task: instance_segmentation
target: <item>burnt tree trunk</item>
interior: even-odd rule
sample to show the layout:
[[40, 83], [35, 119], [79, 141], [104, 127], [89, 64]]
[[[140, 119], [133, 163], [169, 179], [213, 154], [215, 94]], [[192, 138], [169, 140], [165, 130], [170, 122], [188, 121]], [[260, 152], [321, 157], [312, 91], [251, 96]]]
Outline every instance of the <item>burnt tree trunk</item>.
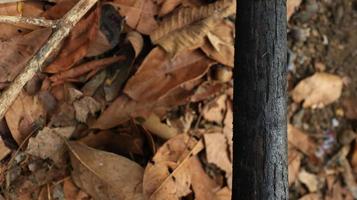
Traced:
[[234, 105], [234, 127], [233, 196], [233, 200], [273, 200], [288, 199], [287, 144], [287, 121], [286, 112], [287, 108], [286, 91], [287, 86], [286, 75], [287, 46], [286, 31], [286, 0], [238, 0], [237, 7], [237, 18], [236, 55], [234, 73], [235, 78]]

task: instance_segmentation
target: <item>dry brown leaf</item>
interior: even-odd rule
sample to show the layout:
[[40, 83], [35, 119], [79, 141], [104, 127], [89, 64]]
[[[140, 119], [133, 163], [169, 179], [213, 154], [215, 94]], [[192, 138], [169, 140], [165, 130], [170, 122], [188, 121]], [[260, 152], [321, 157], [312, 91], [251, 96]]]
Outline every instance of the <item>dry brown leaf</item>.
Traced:
[[[18, 9], [18, 5], [17, 3], [13, 3], [1, 4], [0, 7], [0, 15], [11, 16], [17, 16], [36, 17], [40, 16], [43, 11], [41, 2], [28, 1], [23, 3], [21, 11]], [[10, 24], [0, 23], [0, 41], [9, 39], [15, 36], [20, 35], [21, 35], [30, 31], [29, 29], [38, 29], [39, 27], [29, 25], [21, 24], [15, 24], [17, 25]]]
[[158, 14], [158, 8], [156, 4], [151, 0], [114, 0], [111, 4], [117, 7], [119, 10], [120, 15], [125, 17], [127, 25], [132, 28], [143, 34], [149, 34], [158, 27], [157, 23], [154, 16]]
[[320, 200], [321, 199], [320, 195], [319, 195], [316, 193], [312, 193], [308, 194], [303, 196], [304, 197], [299, 198], [299, 200]]
[[45, 12], [41, 15], [47, 19], [51, 19], [53, 20], [62, 18], [79, 0], [61, 0], [59, 1], [57, 0], [56, 5], [50, 8]]
[[309, 156], [314, 155], [316, 147], [316, 145], [307, 134], [298, 129], [290, 124], [288, 126], [288, 143], [294, 147], [298, 149], [305, 154]]
[[143, 170], [141, 166], [130, 160], [124, 157], [111, 153], [98, 150], [88, 147], [83, 144], [74, 142], [69, 142], [68, 145], [70, 151], [71, 161], [73, 169], [72, 174], [72, 178], [76, 185], [89, 194], [95, 199], [108, 200], [143, 200], [142, 187]]
[[138, 56], [143, 48], [144, 44], [144, 42], [143, 38], [140, 33], [133, 31], [132, 31], [127, 34], [127, 39], [131, 44], [135, 52], [135, 59]]
[[51, 33], [51, 29], [39, 29], [24, 35], [17, 36], [13, 38], [8, 40], [9, 41], [0, 42], [0, 53], [1, 57], [0, 64], [0, 83], [12, 82], [14, 78], [22, 71], [26, 64], [37, 52], [47, 40]]
[[147, 101], [156, 100], [163, 96], [171, 90], [186, 82], [200, 77], [207, 72], [212, 63], [211, 59], [207, 59], [200, 51], [192, 51], [194, 52], [187, 51], [171, 59], [160, 47], [153, 49], [145, 59], [134, 76], [130, 78], [123, 91], [136, 101]]
[[72, 180], [73, 179], [65, 179], [63, 183], [63, 188], [64, 196], [66, 200], [82, 200], [89, 199], [89, 195], [82, 191], [77, 187], [75, 185]]
[[80, 20], [72, 30], [70, 34], [62, 46], [62, 49], [54, 61], [44, 69], [45, 72], [52, 73], [56, 73], [61, 72], [67, 70], [72, 67], [76, 64], [83, 58], [87, 55], [91, 42], [91, 41], [95, 40], [97, 34], [98, 26], [98, 18], [99, 9], [94, 10], [96, 11], [91, 12], [89, 16]]
[[157, 44], [164, 48], [170, 55], [175, 55], [180, 52], [187, 49], [192, 50], [199, 47], [203, 45], [204, 39], [208, 32], [214, 28], [218, 24], [222, 21], [222, 18], [229, 16], [235, 12], [235, 1], [229, 0], [222, 0], [205, 6], [184, 8], [181, 9], [176, 13], [166, 18], [155, 31], [150, 34], [151, 39], [154, 44]]
[[156, 135], [163, 139], [169, 139], [177, 135], [178, 133], [177, 129], [171, 127], [164, 123], [162, 123], [159, 117], [153, 113], [149, 116], [149, 117], [145, 119], [145, 122], [141, 125], [145, 128], [155, 135]]
[[215, 195], [217, 200], [231, 200], [232, 198], [232, 191], [227, 187], [225, 187], [221, 189], [217, 192], [216, 193]]
[[46, 116], [44, 109], [39, 100], [37, 96], [28, 96], [25, 92], [21, 92], [15, 101], [12, 105], [7, 112], [5, 116], [6, 121], [13, 137], [18, 144], [21, 144], [26, 137], [31, 133], [39, 128], [43, 122]]
[[206, 55], [222, 64], [232, 67], [234, 66], [234, 43], [235, 27], [233, 23], [227, 20], [225, 20], [221, 23], [220, 23], [213, 29], [207, 33], [207, 38], [204, 44], [201, 48]]
[[232, 102], [229, 100], [227, 100], [227, 111], [225, 116], [224, 123], [223, 133], [225, 136], [227, 140], [227, 142], [229, 146], [229, 154], [230, 160], [232, 163], [233, 159], [233, 110], [232, 112], [233, 107]]
[[86, 97], [81, 98], [80, 100], [74, 101], [74, 103], [73, 103], [76, 115], [75, 115], [77, 120], [84, 123], [86, 122], [89, 115], [94, 115], [96, 112], [101, 110], [101, 104], [97, 102], [94, 98], [86, 96]]
[[157, 2], [160, 6], [160, 8], [158, 14], [159, 16], [163, 16], [171, 12], [183, 2], [183, 0], [163, 0], [165, 1], [156, 0], [156, 4]]
[[318, 176], [314, 174], [310, 173], [303, 169], [304, 170], [301, 170], [298, 176], [299, 181], [303, 183], [307, 187], [310, 192], [316, 192], [319, 188], [320, 182]]
[[299, 103], [304, 100], [303, 107], [317, 107], [321, 108], [337, 100], [341, 95], [343, 84], [342, 78], [338, 76], [330, 74], [324, 73], [315, 73], [314, 75], [307, 78], [303, 80], [296, 86], [292, 92], [292, 97], [295, 102]]
[[221, 133], [210, 133], [204, 135], [204, 140], [206, 153], [207, 161], [210, 163], [214, 164], [224, 171], [225, 171], [227, 175], [231, 174], [232, 172], [232, 164], [229, 157], [228, 150], [227, 140], [223, 134]]
[[49, 158], [58, 166], [60, 166], [66, 162], [65, 155], [67, 151], [64, 140], [64, 138], [69, 138], [75, 130], [75, 127], [52, 128], [46, 127], [40, 131], [34, 138], [30, 138], [26, 152], [32, 155], [45, 159]]
[[289, 20], [290, 18], [299, 7], [302, 1], [303, 0], [287, 0], [287, 19]]
[[[157, 152], [150, 163], [146, 166], [143, 181], [144, 194], [147, 199], [158, 200], [171, 200], [178, 199], [189, 194], [189, 193], [194, 192], [195, 194], [210, 197], [214, 197], [208, 193], [213, 193], [212, 188], [214, 185], [208, 177], [204, 177], [205, 173], [199, 168], [202, 168], [200, 163], [197, 159], [196, 155], [203, 149], [203, 143], [185, 134], [181, 134], [167, 141]], [[193, 191], [190, 191], [192, 187]]]
[[224, 117], [224, 116], [226, 109], [226, 101], [227, 97], [226, 95], [222, 95], [218, 97], [206, 104], [202, 111], [202, 114], [203, 118], [207, 120], [207, 121], [214, 122], [218, 124], [222, 124]]
[[291, 186], [297, 180], [300, 169], [302, 156], [298, 151], [292, 148], [289, 148], [288, 155], [288, 178], [289, 186]]

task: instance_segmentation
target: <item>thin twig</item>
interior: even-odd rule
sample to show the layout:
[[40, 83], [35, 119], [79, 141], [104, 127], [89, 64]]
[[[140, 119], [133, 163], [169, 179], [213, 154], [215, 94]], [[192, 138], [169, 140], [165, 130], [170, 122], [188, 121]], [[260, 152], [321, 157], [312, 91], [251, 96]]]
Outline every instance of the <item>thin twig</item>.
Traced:
[[7, 111], [19, 94], [24, 86], [44, 65], [49, 57], [60, 48], [61, 43], [63, 40], [69, 33], [74, 26], [89, 10], [98, 0], [81, 0], [59, 21], [58, 28], [52, 35], [48, 41], [30, 61], [22, 73], [17, 76], [16, 78], [6, 91], [4, 91], [0, 97], [0, 119], [2, 119]]
[[44, 18], [25, 17], [19, 16], [0, 16], [0, 23], [17, 24], [28, 24], [38, 26], [56, 28], [57, 26], [57, 21], [52, 20], [48, 20]]
[[[28, 1], [26, 0], [0, 0], [0, 4], [10, 3], [23, 2]], [[45, 0], [48, 2], [56, 2], [56, 0]]]

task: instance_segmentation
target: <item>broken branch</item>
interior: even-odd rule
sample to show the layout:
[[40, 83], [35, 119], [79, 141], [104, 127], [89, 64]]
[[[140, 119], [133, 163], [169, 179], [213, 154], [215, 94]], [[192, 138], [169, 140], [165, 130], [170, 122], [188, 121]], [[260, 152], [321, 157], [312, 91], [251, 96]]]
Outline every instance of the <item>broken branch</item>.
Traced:
[[3, 118], [8, 109], [21, 91], [24, 86], [44, 65], [49, 57], [60, 48], [61, 43], [63, 40], [69, 33], [74, 26], [89, 10], [98, 0], [81, 0], [60, 20], [58, 26], [59, 28], [55, 31], [47, 42], [29, 62], [23, 72], [16, 77], [16, 78], [6, 91], [4, 91], [0, 97], [0, 119]]
[[28, 24], [37, 26], [46, 27], [56, 28], [57, 26], [57, 21], [44, 19], [44, 18], [25, 17], [19, 16], [0, 16], [0, 23], [17, 24]]

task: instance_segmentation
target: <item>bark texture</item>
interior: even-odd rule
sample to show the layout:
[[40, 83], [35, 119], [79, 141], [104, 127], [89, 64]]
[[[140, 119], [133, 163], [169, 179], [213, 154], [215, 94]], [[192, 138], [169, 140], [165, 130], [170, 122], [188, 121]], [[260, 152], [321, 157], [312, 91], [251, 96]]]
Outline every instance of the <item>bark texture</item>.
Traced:
[[286, 87], [287, 83], [286, 76], [287, 45], [286, 30], [286, 0], [238, 0], [237, 7], [237, 21], [236, 52], [234, 74], [235, 78], [234, 105], [234, 157], [233, 166], [234, 170], [233, 181], [233, 200], [273, 200], [288, 199], [287, 144], [287, 121], [286, 112], [287, 108]]

